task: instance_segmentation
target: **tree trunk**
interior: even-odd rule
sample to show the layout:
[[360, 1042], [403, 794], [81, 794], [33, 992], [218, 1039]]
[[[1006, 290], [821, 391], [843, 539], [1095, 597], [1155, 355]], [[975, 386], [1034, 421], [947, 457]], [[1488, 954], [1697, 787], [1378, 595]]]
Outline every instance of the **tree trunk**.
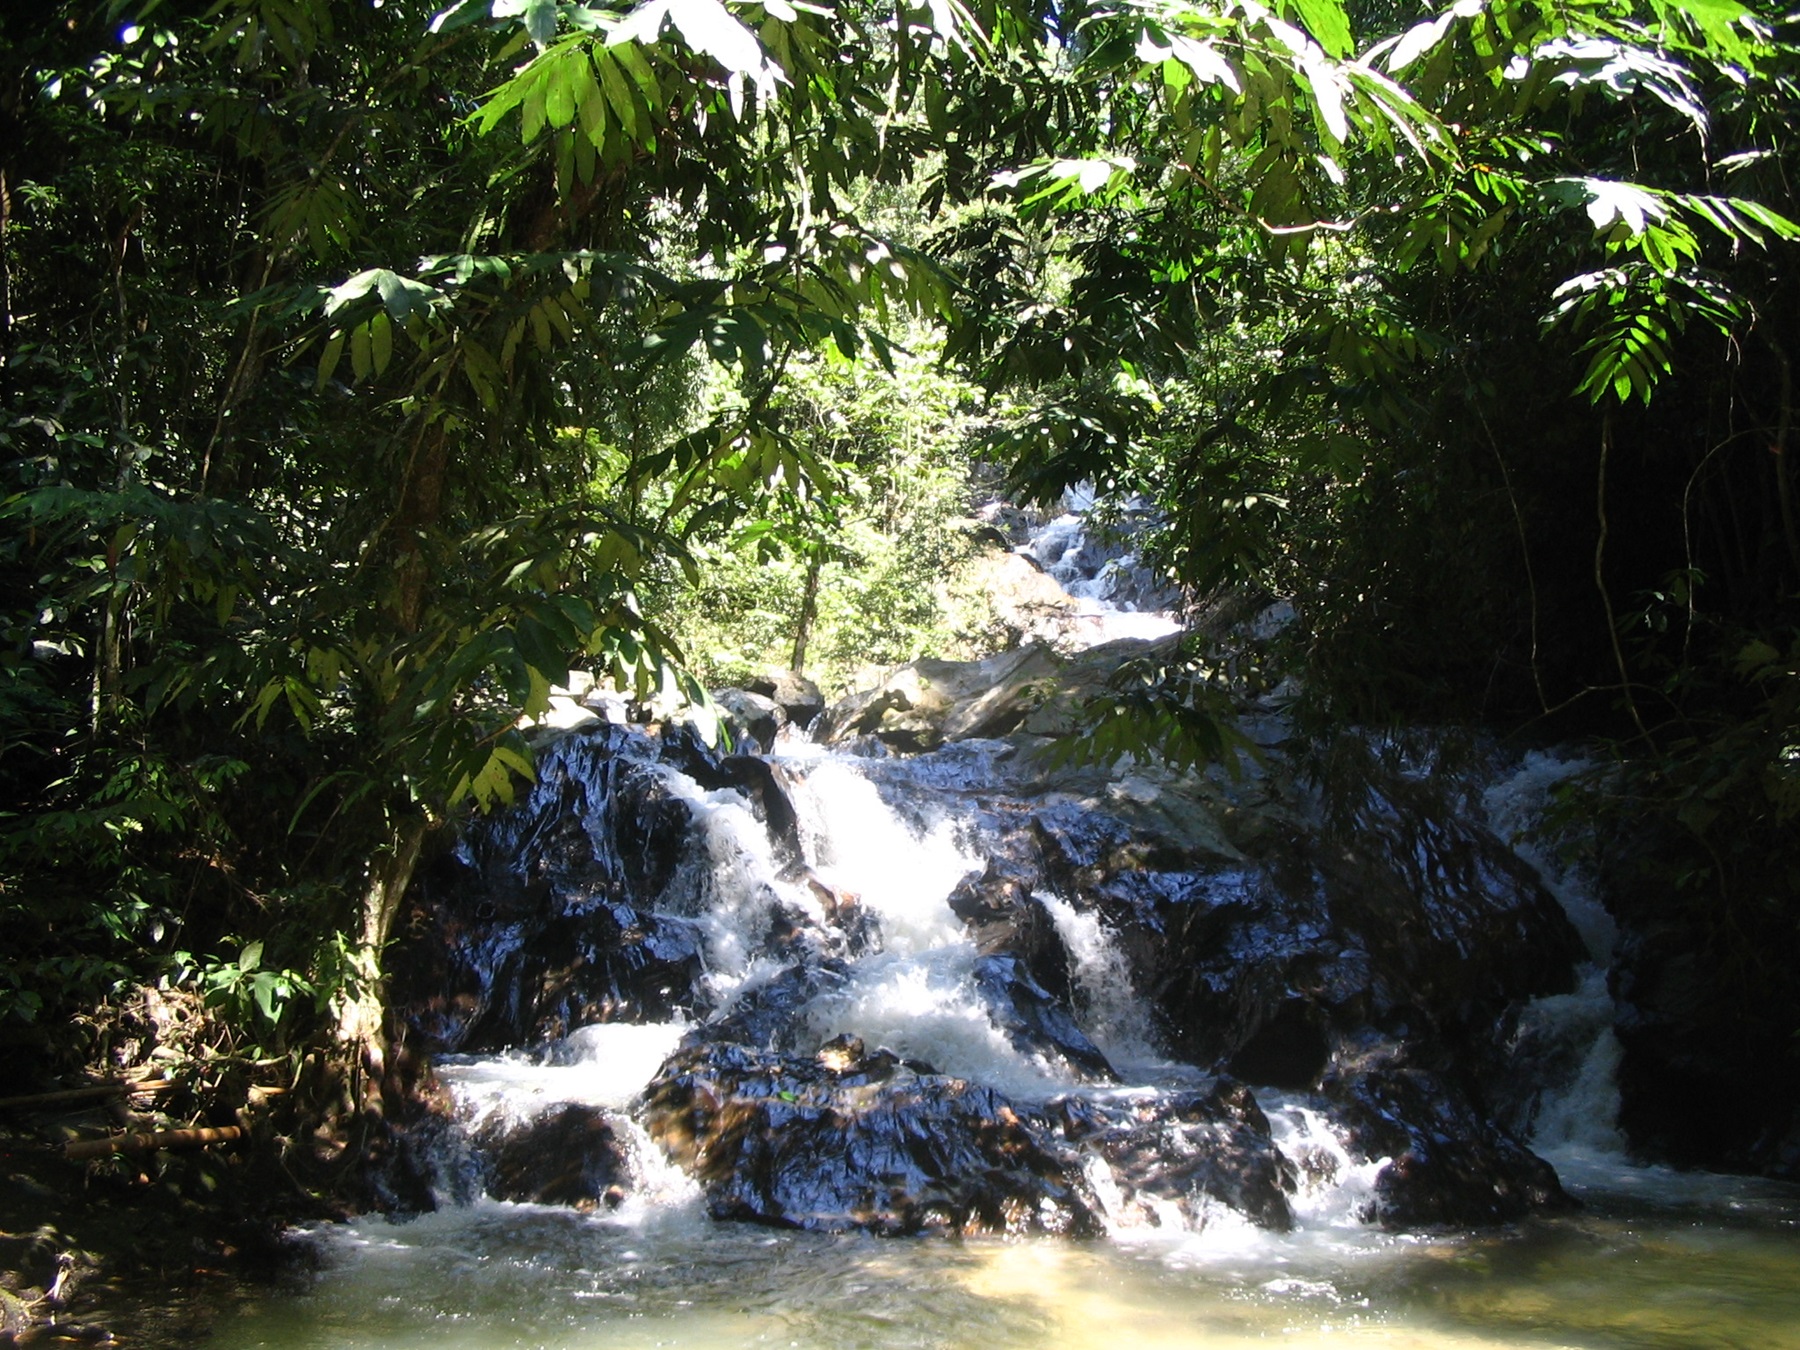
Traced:
[[791, 668], [795, 674], [803, 674], [811, 630], [816, 620], [818, 591], [822, 565], [821, 560], [815, 556], [809, 563], [797, 625], [793, 650]]
[[389, 838], [371, 862], [363, 896], [355, 944], [350, 953], [350, 977], [334, 998], [335, 1037], [361, 1078], [356, 1093], [362, 1107], [379, 1112], [380, 1085], [386, 1065], [385, 990], [381, 972], [381, 954], [391, 934], [393, 922], [415, 870], [432, 821], [423, 811], [412, 811], [396, 819]]

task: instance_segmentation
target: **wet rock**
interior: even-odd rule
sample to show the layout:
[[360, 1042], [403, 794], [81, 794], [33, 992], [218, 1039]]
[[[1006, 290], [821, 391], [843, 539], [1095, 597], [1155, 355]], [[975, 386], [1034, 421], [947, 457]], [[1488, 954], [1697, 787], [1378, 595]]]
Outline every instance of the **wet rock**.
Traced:
[[990, 855], [983, 872], [968, 877], [951, 892], [946, 903], [966, 926], [970, 939], [983, 957], [999, 955], [1015, 958], [1033, 981], [1066, 1005], [1074, 997], [1068, 956], [1051, 915], [1032, 889], [1036, 876], [1007, 868], [1004, 858]]
[[1105, 1158], [1124, 1202], [1135, 1214], [1121, 1217], [1127, 1222], [1161, 1222], [1161, 1206], [1174, 1205], [1187, 1227], [1204, 1228], [1210, 1206], [1221, 1205], [1273, 1230], [1287, 1232], [1294, 1221], [1288, 1198], [1296, 1183], [1293, 1167], [1274, 1144], [1266, 1117], [1248, 1087], [1222, 1076], [1208, 1090], [1171, 1096], [1095, 1120], [1092, 1115], [1075, 1128], [1085, 1147]]
[[1324, 1011], [1311, 1000], [1296, 996], [1276, 1004], [1226, 1062], [1230, 1074], [1255, 1083], [1286, 1089], [1304, 1089], [1315, 1083], [1326, 1068], [1330, 1049]]
[[1054, 1149], [1050, 1127], [1021, 1113], [997, 1091], [956, 1079], [915, 1072], [889, 1054], [856, 1056], [847, 1045], [828, 1064], [815, 1056], [783, 1055], [731, 1043], [686, 1048], [670, 1059], [646, 1093], [643, 1121], [652, 1138], [702, 1183], [715, 1217], [826, 1231], [860, 1229], [888, 1235], [920, 1232], [1097, 1235], [1102, 1229], [1070, 1156]]
[[978, 959], [973, 969], [975, 984], [995, 1023], [1024, 1055], [1037, 1057], [1083, 1081], [1115, 1082], [1118, 1077], [1109, 1062], [1076, 1023], [1065, 1007], [1031, 977], [1020, 960], [1012, 956], [992, 955]]
[[659, 1020], [704, 1005], [700, 932], [688, 919], [652, 913], [642, 903], [670, 887], [691, 834], [691, 811], [671, 793], [649, 742], [618, 727], [560, 737], [539, 749], [538, 780], [515, 808], [470, 826], [454, 850], [429, 861], [409, 894], [387, 964], [392, 1003], [425, 1051], [477, 1051], [554, 1038], [590, 1021]]
[[1354, 1145], [1367, 1157], [1392, 1159], [1376, 1178], [1373, 1219], [1389, 1229], [1477, 1226], [1516, 1220], [1531, 1214], [1572, 1209], [1576, 1204], [1563, 1190], [1552, 1167], [1495, 1124], [1464, 1085], [1447, 1072], [1419, 1066], [1404, 1047], [1377, 1037], [1364, 1037], [1357, 1044], [1341, 1046], [1321, 1091], [1332, 1104], [1333, 1118], [1349, 1128]]
[[798, 1053], [814, 1039], [805, 1015], [806, 1006], [823, 995], [840, 991], [849, 983], [849, 969], [844, 961], [830, 959], [791, 966], [770, 979], [746, 989], [720, 1013], [688, 1034], [683, 1043], [685, 1050], [713, 1043], [726, 1043], [769, 1052]]
[[732, 747], [739, 752], [764, 753], [772, 749], [778, 732], [788, 721], [787, 712], [773, 699], [748, 690], [727, 688], [711, 691], [711, 696], [729, 730]]
[[1800, 1122], [1800, 1073], [1794, 1052], [1800, 1005], [1791, 959], [1797, 926], [1776, 921], [1785, 908], [1773, 903], [1761, 908], [1736, 899], [1728, 912], [1738, 929], [1729, 940], [1718, 935], [1725, 922], [1716, 911], [1702, 918], [1692, 894], [1679, 891], [1665, 879], [1632, 874], [1636, 893], [1622, 895], [1615, 882], [1613, 908], [1623, 931], [1609, 980], [1617, 1002], [1616, 1030], [1622, 1052], [1618, 1073], [1620, 1127], [1636, 1149], [1681, 1166], [1761, 1173], [1783, 1178], [1796, 1176], [1796, 1122]]
[[487, 1193], [498, 1199], [588, 1208], [616, 1205], [630, 1181], [629, 1159], [615, 1128], [601, 1108], [579, 1104], [564, 1104], [520, 1126], [491, 1125], [476, 1136], [475, 1144], [488, 1158]]
[[[1257, 830], [1222, 809], [1207, 823], [1160, 828], [1153, 813], [1115, 814], [1116, 803], [1081, 800], [1051, 805], [1033, 816], [1047, 886], [1083, 908], [1097, 909], [1115, 933], [1176, 1054], [1272, 1087], [1307, 1088], [1324, 1068], [1329, 1036], [1371, 1024], [1401, 1026], [1439, 1046], [1469, 1048], [1482, 1041], [1511, 1002], [1572, 989], [1582, 944], [1563, 912], [1531, 873], [1483, 828], [1458, 817], [1452, 803], [1401, 774], [1376, 775], [1372, 767], [1339, 825], [1320, 820], [1306, 830], [1295, 807], [1278, 807]], [[1216, 823], [1230, 819], [1235, 841]]]

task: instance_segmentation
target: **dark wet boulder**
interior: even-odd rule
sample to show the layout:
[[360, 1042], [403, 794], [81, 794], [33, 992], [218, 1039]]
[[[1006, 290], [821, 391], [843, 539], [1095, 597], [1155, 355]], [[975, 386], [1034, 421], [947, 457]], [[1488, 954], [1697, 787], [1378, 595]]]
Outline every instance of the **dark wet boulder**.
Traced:
[[1353, 1146], [1367, 1157], [1392, 1159], [1377, 1175], [1371, 1219], [1390, 1229], [1480, 1226], [1575, 1208], [1550, 1165], [1497, 1125], [1465, 1084], [1448, 1071], [1420, 1066], [1405, 1047], [1372, 1035], [1339, 1047], [1321, 1089], [1334, 1120], [1349, 1130]]
[[603, 1108], [573, 1103], [556, 1107], [522, 1124], [493, 1123], [477, 1133], [474, 1143], [486, 1160], [486, 1192], [498, 1199], [588, 1208], [617, 1205], [630, 1182], [630, 1163], [618, 1131]]
[[965, 925], [970, 939], [982, 956], [1007, 956], [1017, 960], [1031, 979], [1060, 1001], [1067, 1002], [1074, 997], [1068, 955], [1049, 910], [1033, 891], [1035, 875], [1008, 868], [1002, 858], [990, 852], [984, 870], [967, 877], [948, 896], [949, 907]]
[[1510, 1000], [1570, 992], [1586, 950], [1573, 924], [1533, 871], [1451, 798], [1452, 788], [1433, 773], [1379, 755], [1360, 738], [1345, 738], [1349, 746], [1338, 755], [1353, 764], [1328, 806], [1316, 862], [1339, 922], [1357, 933], [1381, 977], [1387, 1002], [1420, 1006], [1450, 1032], [1484, 1031], [1495, 1012]]
[[848, 967], [842, 960], [828, 959], [790, 966], [769, 979], [741, 991], [721, 1012], [686, 1035], [682, 1048], [695, 1049], [711, 1043], [732, 1044], [761, 1051], [789, 1053], [811, 1048], [813, 1037], [805, 1012], [814, 999], [843, 990], [849, 980]]
[[552, 895], [516, 908], [495, 903], [470, 915], [444, 909], [423, 918], [423, 930], [389, 960], [395, 1004], [427, 1047], [442, 1051], [481, 1052], [557, 1039], [578, 1027], [602, 1021], [662, 1021], [696, 1005], [696, 985], [704, 970], [699, 929], [689, 921], [644, 913], [624, 904], [571, 905]]
[[592, 1021], [659, 1020], [704, 1006], [699, 928], [681, 917], [653, 913], [646, 902], [669, 889], [691, 844], [692, 812], [672, 791], [649, 740], [621, 728], [608, 727], [556, 737], [539, 747], [538, 779], [513, 808], [469, 825], [453, 848], [423, 866], [396, 924], [396, 941], [386, 960], [391, 1002], [424, 1051], [493, 1050], [558, 1036]]
[[1378, 765], [1351, 787], [1353, 802], [1302, 829], [1295, 810], [1274, 811], [1256, 831], [1244, 828], [1241, 816], [1196, 805], [1196, 820], [1175, 829], [1160, 827], [1140, 809], [1128, 817], [1111, 802], [1063, 801], [1034, 814], [1045, 885], [1083, 909], [1098, 911], [1114, 934], [1176, 1055], [1261, 1085], [1308, 1088], [1323, 1070], [1331, 1035], [1369, 1025], [1406, 1025], [1411, 1035], [1459, 1050], [1479, 1043], [1510, 1003], [1569, 990], [1583, 949], [1571, 923], [1534, 875], [1485, 829], [1460, 817], [1436, 785]]
[[1123, 1203], [1136, 1212], [1125, 1221], [1157, 1222], [1159, 1205], [1174, 1204], [1187, 1227], [1204, 1228], [1210, 1206], [1223, 1206], [1266, 1228], [1284, 1232], [1292, 1227], [1293, 1217], [1288, 1198], [1296, 1183], [1293, 1165], [1275, 1145], [1267, 1119], [1250, 1089], [1222, 1076], [1205, 1090], [1183, 1093], [1128, 1107], [1097, 1108], [1083, 1102], [1087, 1119], [1064, 1128], [1105, 1159]]
[[1800, 1057], [1794, 1053], [1800, 1017], [1800, 983], [1783, 951], [1793, 951], [1799, 927], [1788, 917], [1783, 933], [1775, 916], [1792, 908], [1792, 900], [1761, 909], [1743, 902], [1730, 912], [1737, 931], [1727, 940], [1718, 935], [1724, 921], [1662, 878], [1646, 879], [1634, 873], [1635, 893], [1616, 896], [1613, 908], [1622, 925], [1621, 939], [1610, 978], [1617, 1005], [1616, 1031], [1621, 1049], [1619, 1125], [1636, 1149], [1681, 1166], [1757, 1173], [1800, 1180]]
[[1036, 1057], [1082, 1081], [1113, 1082], [1118, 1078], [1110, 1063], [1077, 1024], [1064, 1005], [1033, 980], [1018, 957], [993, 955], [977, 959], [973, 969], [974, 983], [992, 1019], [1021, 1053]]
[[829, 1231], [860, 1229], [888, 1236], [921, 1232], [1098, 1235], [1101, 1226], [1072, 1155], [1055, 1148], [1053, 1130], [1022, 1112], [997, 1091], [959, 1079], [919, 1073], [893, 1055], [835, 1042], [816, 1056], [781, 1054], [718, 1042], [685, 1048], [672, 1057], [646, 1092], [642, 1118], [650, 1135], [705, 1187], [711, 1213], [720, 1218]]

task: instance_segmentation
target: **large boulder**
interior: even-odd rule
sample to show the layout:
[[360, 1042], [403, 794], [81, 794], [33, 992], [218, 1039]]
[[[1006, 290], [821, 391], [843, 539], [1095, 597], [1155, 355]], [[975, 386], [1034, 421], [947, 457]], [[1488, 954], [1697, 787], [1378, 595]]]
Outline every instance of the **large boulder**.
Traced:
[[1016, 728], [1044, 697], [1062, 663], [1048, 647], [1033, 644], [980, 661], [966, 662], [922, 660], [898, 670], [874, 689], [855, 694], [830, 707], [815, 737], [828, 744], [868, 734], [904, 751], [930, 750], [948, 741], [1002, 735]]
[[1466, 1227], [1513, 1221], [1534, 1213], [1551, 1213], [1575, 1208], [1552, 1168], [1495, 1123], [1450, 1065], [1438, 1070], [1419, 1064], [1417, 1052], [1397, 1041], [1376, 1035], [1341, 1043], [1322, 1089], [1334, 1119], [1348, 1125], [1353, 1143], [1366, 1157], [1391, 1159], [1376, 1176], [1372, 1218], [1387, 1228]]
[[818, 686], [803, 674], [795, 671], [772, 670], [745, 682], [748, 692], [767, 698], [776, 704], [787, 719], [799, 727], [806, 728], [825, 710], [826, 701]]
[[671, 1058], [647, 1092], [643, 1116], [649, 1134], [704, 1186], [714, 1216], [816, 1230], [862, 1229], [888, 1235], [920, 1232], [1097, 1235], [1101, 1227], [1072, 1154], [1048, 1147], [1049, 1133], [992, 1088], [916, 1070], [897, 1058], [844, 1037], [809, 1057], [762, 1050], [723, 1040], [693, 1045]]
[[670, 885], [688, 843], [692, 816], [656, 765], [654, 746], [620, 727], [603, 727], [564, 736], [540, 748], [537, 781], [514, 808], [467, 828], [455, 848], [425, 865], [396, 924], [398, 939], [387, 963], [391, 1001], [423, 1051], [486, 1051], [554, 1039], [592, 1021], [660, 1020], [703, 1005], [701, 933], [691, 920], [651, 912], [646, 903]]

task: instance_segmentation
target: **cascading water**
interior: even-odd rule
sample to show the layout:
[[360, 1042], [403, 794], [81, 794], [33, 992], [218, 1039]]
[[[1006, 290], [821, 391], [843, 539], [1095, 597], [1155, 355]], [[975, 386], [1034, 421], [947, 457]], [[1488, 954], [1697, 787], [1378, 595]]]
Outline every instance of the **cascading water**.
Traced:
[[1092, 491], [1082, 486], [1065, 492], [1063, 512], [1037, 526], [1015, 549], [1054, 579], [1077, 603], [1079, 641], [1089, 645], [1125, 638], [1153, 640], [1179, 631], [1181, 626], [1170, 614], [1179, 604], [1179, 594], [1140, 557], [1137, 538], [1154, 524], [1154, 512], [1142, 499], [1133, 499], [1120, 508], [1119, 519], [1110, 530], [1096, 531], [1088, 518], [1096, 503]]
[[1616, 1079], [1622, 1051], [1613, 1029], [1616, 1013], [1606, 974], [1617, 942], [1617, 928], [1577, 866], [1567, 863], [1540, 839], [1540, 828], [1553, 790], [1592, 765], [1535, 750], [1526, 756], [1515, 771], [1488, 787], [1482, 802], [1495, 829], [1536, 870], [1580, 934], [1587, 953], [1574, 992], [1535, 999], [1519, 1013], [1514, 1043], [1539, 1061], [1540, 1092], [1529, 1110], [1532, 1144], [1565, 1171], [1599, 1159], [1622, 1161], [1626, 1142], [1617, 1127], [1619, 1098]]
[[[224, 1342], [269, 1347], [776, 1345], [830, 1347], [1267, 1343], [1649, 1347], [1800, 1344], [1800, 1202], [1745, 1182], [1719, 1190], [1583, 1162], [1618, 1157], [1607, 1086], [1606, 915], [1547, 860], [1518, 845], [1562, 905], [1478, 829], [1434, 815], [1412, 778], [1373, 776], [1351, 833], [1325, 834], [1309, 799], [1252, 768], [1242, 780], [1045, 770], [1014, 740], [964, 739], [922, 755], [859, 755], [791, 741], [773, 758], [721, 760], [612, 728], [545, 744], [531, 802], [463, 850], [408, 926], [443, 948], [411, 985], [412, 1017], [457, 1105], [438, 1214], [327, 1230], [317, 1290], [250, 1311]], [[1526, 1079], [1516, 1126], [1593, 1187], [1587, 1214], [1567, 1212], [1546, 1170], [1481, 1113], [1456, 1061], [1497, 1081]], [[1486, 795], [1487, 816], [1502, 837], [1520, 836], [1563, 766], [1539, 756]], [[1714, 1294], [1720, 1265], [1767, 1231], [1790, 1243], [1760, 1246], [1726, 1324]], [[1482, 1019], [1511, 1002], [1509, 1059], [1483, 1068]], [[1635, 1185], [1687, 1207], [1652, 1225], [1619, 1198]], [[1065, 520], [1036, 545], [1059, 567], [1083, 547]], [[869, 1233], [964, 1232], [964, 1242], [888, 1242]]]

